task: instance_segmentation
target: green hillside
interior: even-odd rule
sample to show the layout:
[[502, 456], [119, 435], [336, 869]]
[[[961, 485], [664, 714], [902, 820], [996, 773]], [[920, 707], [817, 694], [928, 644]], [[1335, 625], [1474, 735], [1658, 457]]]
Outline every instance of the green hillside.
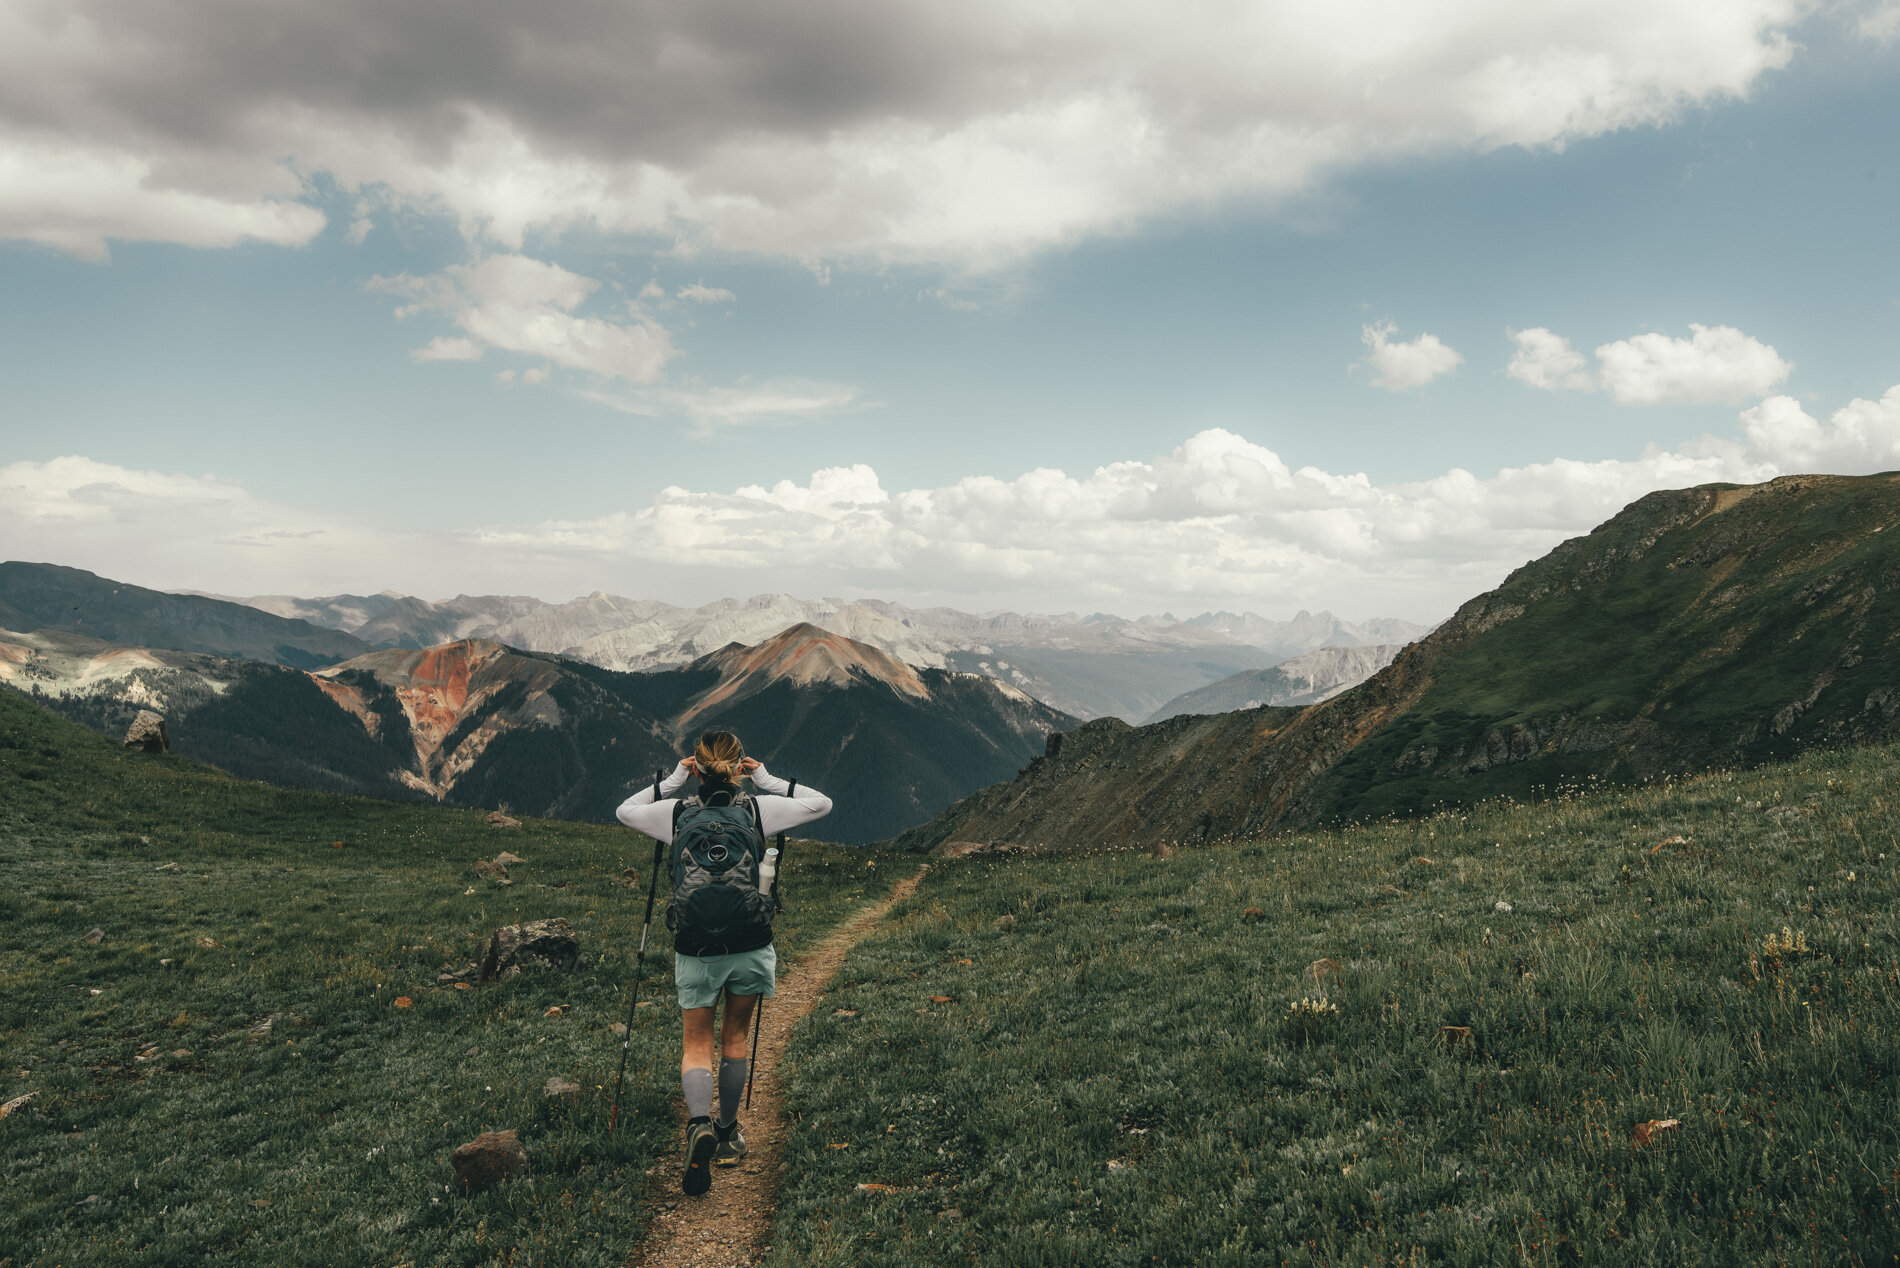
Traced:
[[0, 564], [0, 628], [24, 632], [46, 629], [68, 631], [110, 642], [242, 658], [306, 669], [329, 665], [368, 652], [369, 645], [342, 631], [323, 628], [302, 620], [276, 616], [242, 604], [200, 596], [173, 594], [103, 578], [85, 570], [49, 564], [9, 561]]
[[1303, 710], [1264, 708], [1129, 728], [1098, 722], [1066, 735], [1010, 783], [981, 790], [901, 839], [917, 849], [955, 840], [1088, 848], [1105, 841], [1146, 844], [1247, 839], [1297, 828], [1467, 805], [1502, 795], [1524, 800], [1593, 778], [1623, 784], [1710, 768], [1780, 760], [1808, 749], [1900, 740], [1900, 679], [1892, 646], [1900, 637], [1900, 532], [1900, 476], [1792, 476], [1753, 486], [1713, 485], [1648, 494], [1593, 531], [1523, 566], [1357, 687]]
[[1521, 570], [1488, 597], [1488, 611], [1523, 611], [1480, 633], [1435, 665], [1431, 684], [1403, 716], [1354, 749], [1313, 795], [1322, 815], [1363, 817], [1511, 794], [1589, 774], [1624, 780], [1722, 762], [1780, 760], [1809, 747], [1891, 732], [1900, 704], [1900, 678], [1889, 646], [1900, 630], [1900, 540], [1882, 536], [1900, 517], [1900, 487], [1890, 475], [1863, 478], [1796, 477], [1754, 487], [1719, 487], [1715, 507], [1684, 522], [1680, 494], [1656, 495], [1633, 505], [1598, 531]]
[[[771, 1266], [1088, 1265], [1584, 1265], [1890, 1264], [1900, 1241], [1900, 877], [1900, 766], [1892, 749], [1869, 748], [1772, 767], [1403, 821], [1176, 853], [967, 859], [936, 864], [922, 889], [846, 962], [838, 991], [803, 1025], [786, 1057], [795, 1125]], [[1324, 993], [1305, 975], [1323, 960]]]
[[[0, 692], [0, 1103], [31, 1092], [33, 1099], [0, 1122], [0, 1257], [19, 1265], [619, 1264], [644, 1227], [655, 1188], [645, 1169], [676, 1151], [678, 1021], [664, 936], [649, 968], [618, 1134], [603, 1134], [619, 1044], [605, 1028], [625, 1015], [644, 896], [616, 883], [623, 867], [647, 876], [652, 843], [624, 829], [529, 820], [520, 829], [491, 829], [478, 813], [278, 790], [173, 757], [135, 755], [8, 692]], [[869, 862], [859, 850], [799, 845], [785, 875], [791, 909], [780, 927], [781, 954], [792, 960], [864, 897]], [[436, 977], [473, 959], [478, 940], [503, 923], [565, 917], [581, 935], [589, 967], [454, 990]], [[450, 1189], [449, 1150], [487, 1129], [517, 1128], [535, 1163], [534, 1178], [469, 1198]], [[472, 862], [506, 849], [524, 858], [506, 889], [473, 875]], [[542, 1095], [552, 1075], [585, 1089], [572, 1105]]]

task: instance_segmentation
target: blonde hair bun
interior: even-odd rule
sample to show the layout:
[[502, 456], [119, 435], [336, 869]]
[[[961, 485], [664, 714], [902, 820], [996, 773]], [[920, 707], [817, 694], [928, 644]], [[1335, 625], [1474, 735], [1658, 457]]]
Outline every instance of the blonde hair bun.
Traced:
[[694, 757], [700, 773], [725, 782], [737, 782], [744, 757], [743, 746], [735, 734], [724, 731], [712, 731], [701, 736], [695, 748]]

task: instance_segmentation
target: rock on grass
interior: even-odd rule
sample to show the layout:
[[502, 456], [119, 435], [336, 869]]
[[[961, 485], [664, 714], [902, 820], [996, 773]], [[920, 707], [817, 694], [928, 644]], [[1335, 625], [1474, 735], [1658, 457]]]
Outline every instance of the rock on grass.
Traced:
[[530, 1159], [514, 1128], [497, 1132], [487, 1132], [457, 1147], [452, 1153], [451, 1164], [458, 1181], [467, 1193], [479, 1192], [511, 1176], [526, 1173], [530, 1168]]

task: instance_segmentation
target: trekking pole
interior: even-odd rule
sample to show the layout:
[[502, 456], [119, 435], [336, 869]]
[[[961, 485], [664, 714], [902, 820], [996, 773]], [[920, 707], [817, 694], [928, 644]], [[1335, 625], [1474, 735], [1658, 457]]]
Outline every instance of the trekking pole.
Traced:
[[[748, 1068], [745, 1109], [749, 1114], [753, 1080], [756, 1070], [757, 1051], [762, 1025], [765, 997], [762, 992], [755, 1011], [755, 1022]], [[774, 912], [779, 911], [777, 866], [783, 862], [785, 856], [786, 834], [780, 831], [776, 838], [776, 851], [777, 859], [774, 863], [770, 887]], [[797, 780], [789, 781], [787, 796], [795, 794]]]
[[[609, 1137], [614, 1133], [637, 1007], [639, 991], [647, 948], [647, 940], [657, 888], [658, 876], [662, 862], [663, 843], [655, 837], [651, 874], [636, 968], [636, 973], [620, 1058], [608, 1130]], [[661, 774], [656, 773], [654, 788], [654, 802], [660, 801]]]

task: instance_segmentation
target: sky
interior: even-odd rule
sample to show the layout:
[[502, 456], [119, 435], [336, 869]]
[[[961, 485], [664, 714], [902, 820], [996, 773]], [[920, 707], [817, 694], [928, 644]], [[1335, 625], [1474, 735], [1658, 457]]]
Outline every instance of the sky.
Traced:
[[519, 593], [558, 601], [595, 590], [688, 603], [768, 592], [1033, 611], [1334, 613], [1431, 621], [1654, 488], [1900, 468], [1900, 0], [1343, 0], [1337, 4], [658, 0], [511, 4], [496, 0], [0, 0], [0, 556], [67, 564], [147, 586], [228, 594]]

